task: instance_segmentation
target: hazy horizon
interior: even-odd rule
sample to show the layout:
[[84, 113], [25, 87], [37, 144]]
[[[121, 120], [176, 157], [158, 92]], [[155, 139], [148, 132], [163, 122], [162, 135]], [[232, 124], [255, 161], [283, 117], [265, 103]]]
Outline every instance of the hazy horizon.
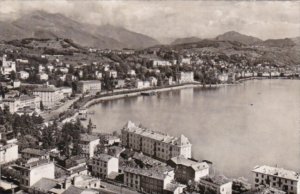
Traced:
[[82, 1], [78, 0], [74, 1], [63, 0], [27, 1], [19, 1], [1, 1], [0, 18], [2, 20], [14, 19], [25, 13], [36, 10], [42, 10], [52, 13], [61, 13], [77, 21], [93, 24], [101, 25], [108, 24], [116, 26], [120, 26], [130, 30], [150, 36], [162, 42], [170, 41], [173, 39], [195, 36], [201, 38], [211, 38], [229, 31], [236, 31], [248, 35], [257, 37], [262, 39], [291, 38], [300, 36], [300, 13], [299, 9], [300, 5], [300, 1], [244, 1], [240, 2], [232, 1]]

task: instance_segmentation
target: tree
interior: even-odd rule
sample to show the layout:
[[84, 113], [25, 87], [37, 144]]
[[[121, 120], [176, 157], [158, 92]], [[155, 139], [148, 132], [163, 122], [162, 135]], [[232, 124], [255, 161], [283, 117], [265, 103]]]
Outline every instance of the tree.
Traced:
[[89, 122], [87, 128], [87, 132], [88, 134], [92, 134], [93, 126], [93, 124], [90, 117]]
[[40, 108], [43, 112], [44, 110], [44, 106], [42, 101], [40, 101]]

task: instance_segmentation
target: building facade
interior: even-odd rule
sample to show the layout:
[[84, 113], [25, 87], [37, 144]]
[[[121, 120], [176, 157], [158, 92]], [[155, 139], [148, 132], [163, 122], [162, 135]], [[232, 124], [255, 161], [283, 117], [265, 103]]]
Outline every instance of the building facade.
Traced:
[[164, 134], [159, 132], [155, 132], [147, 129], [140, 128], [130, 121], [122, 128], [122, 145], [126, 147], [131, 148], [136, 151], [140, 151], [147, 155], [163, 161], [167, 161], [174, 157], [182, 155], [185, 158], [191, 158], [191, 149], [192, 145], [186, 137], [182, 135], [179, 137], [175, 137]]
[[129, 187], [143, 193], [154, 194], [161, 194], [165, 193], [165, 190], [170, 183], [174, 180], [174, 171], [171, 169], [165, 169], [161, 168], [153, 169], [143, 169], [128, 167], [127, 166], [124, 170], [124, 184]]
[[52, 107], [56, 105], [58, 103], [64, 98], [63, 94], [60, 91], [60, 90], [54, 87], [47, 86], [43, 86], [43, 87], [36, 88], [33, 92], [33, 94], [40, 97], [40, 101], [42, 102], [43, 106], [48, 107]]
[[79, 81], [77, 87], [77, 91], [81, 93], [87, 93], [87, 92], [95, 94], [96, 93], [101, 91], [101, 82], [97, 80], [90, 80], [86, 81]]
[[253, 175], [255, 189], [261, 185], [264, 185], [276, 188], [281, 190], [287, 193], [288, 194], [300, 194], [300, 190], [299, 173], [292, 171], [280, 168], [268, 166], [263, 165], [265, 166], [259, 166], [255, 167], [252, 171]]
[[101, 155], [94, 156], [92, 159], [92, 165], [91, 163], [92, 169], [92, 175], [97, 177], [106, 178], [112, 173], [118, 173], [119, 167], [119, 159], [110, 155], [106, 154], [99, 154]]
[[194, 82], [194, 72], [181, 72], [177, 74], [177, 82], [180, 84], [185, 83], [189, 83]]
[[181, 156], [180, 156], [172, 158], [169, 162], [170, 166], [174, 167], [175, 169], [175, 180], [181, 183], [186, 184], [190, 182], [188, 181], [193, 181], [197, 182], [200, 181], [201, 178], [209, 176], [209, 165], [205, 162], [198, 162], [188, 159], [185, 158]]
[[80, 146], [82, 150], [82, 154], [81, 155], [85, 157], [90, 158], [94, 156], [94, 153], [97, 145], [99, 144], [100, 140], [97, 136], [94, 136], [86, 134], [81, 134], [80, 137], [80, 141], [79, 146]]

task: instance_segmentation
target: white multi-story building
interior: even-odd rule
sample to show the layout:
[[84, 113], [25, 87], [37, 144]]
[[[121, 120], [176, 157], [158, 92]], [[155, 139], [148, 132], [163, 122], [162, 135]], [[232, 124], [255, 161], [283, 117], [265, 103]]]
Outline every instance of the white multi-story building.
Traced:
[[179, 84], [186, 83], [194, 82], [194, 72], [181, 72], [177, 74], [177, 80]]
[[160, 166], [162, 167], [158, 167], [149, 169], [142, 169], [130, 167], [126, 167], [124, 170], [124, 184], [129, 187], [142, 192], [142, 193], [157, 194], [164, 193], [164, 191], [168, 186], [174, 179], [174, 170], [166, 167]]
[[159, 60], [154, 60], [153, 59], [152, 64], [153, 67], [162, 66], [171, 66], [172, 65], [169, 61]]
[[28, 163], [27, 163], [24, 165], [19, 166], [15, 166], [16, 169], [20, 170], [21, 176], [20, 180], [20, 184], [25, 187], [30, 187], [40, 180], [40, 179], [45, 178], [54, 179], [55, 177], [55, 167], [54, 163], [48, 160], [40, 160]]
[[47, 81], [49, 78], [48, 74], [42, 72], [42, 73], [37, 74], [38, 79], [42, 81]]
[[117, 71], [113, 70], [110, 70], [109, 73], [109, 77], [113, 78], [117, 78]]
[[175, 137], [164, 134], [159, 132], [155, 132], [150, 130], [141, 128], [135, 125], [133, 122], [129, 121], [122, 130], [122, 145], [133, 149], [137, 151], [141, 151], [145, 154], [163, 161], [167, 161], [172, 158], [181, 155], [185, 158], [191, 158], [191, 149], [192, 145], [189, 141], [188, 138], [183, 135], [179, 137]]
[[101, 91], [101, 82], [97, 80], [89, 80], [85, 81], [79, 81], [77, 87], [78, 92], [83, 93], [87, 93], [87, 92], [95, 94], [96, 93]]
[[287, 193], [288, 194], [299, 194], [300, 192], [300, 183], [299, 178], [300, 174], [293, 171], [288, 170], [280, 168], [268, 166], [264, 165], [265, 166], [256, 166], [252, 171], [253, 173], [254, 185], [257, 189], [260, 185], [265, 185], [279, 189]]
[[112, 173], [118, 173], [119, 167], [119, 159], [110, 155], [106, 154], [99, 154], [101, 155], [94, 156], [92, 159], [92, 164], [91, 162], [92, 170], [92, 175], [97, 177], [106, 178]]
[[39, 96], [32, 96], [25, 95], [15, 98], [7, 98], [2, 100], [2, 103], [4, 107], [6, 106], [8, 107], [10, 112], [13, 113], [17, 112], [19, 109], [24, 108], [30, 108], [34, 110], [39, 111], [40, 107], [40, 103], [41, 99]]
[[80, 139], [79, 146], [81, 147], [82, 151], [82, 156], [89, 158], [93, 157], [94, 155], [95, 150], [97, 145], [98, 145], [100, 141], [99, 137], [87, 134], [82, 134], [80, 135]]
[[25, 80], [29, 78], [29, 73], [25, 71], [19, 71], [18, 74], [19, 79]]
[[56, 105], [59, 101], [63, 99], [64, 97], [60, 90], [53, 86], [44, 86], [42, 87], [36, 88], [33, 92], [34, 95], [39, 96], [43, 104], [43, 106], [48, 107], [52, 107]]
[[2, 61], [2, 65], [0, 69], [0, 72], [4, 75], [10, 75], [12, 71], [16, 72], [16, 63], [13, 61], [7, 61], [6, 58], [8, 56], [4, 55], [3, 54]]
[[[5, 146], [4, 144], [0, 144], [0, 164], [3, 164], [8, 163], [14, 161], [18, 159], [18, 149], [17, 140], [15, 139], [9, 139], [11, 140], [7, 140]], [[2, 135], [0, 132], [0, 139], [2, 139]]]
[[136, 88], [139, 89], [149, 88], [150, 87], [150, 83], [151, 82], [147, 81], [136, 80], [135, 83]]

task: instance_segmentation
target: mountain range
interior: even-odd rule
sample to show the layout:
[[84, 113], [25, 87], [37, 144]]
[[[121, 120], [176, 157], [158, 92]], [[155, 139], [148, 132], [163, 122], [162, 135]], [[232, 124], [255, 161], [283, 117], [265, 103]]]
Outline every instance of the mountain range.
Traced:
[[9, 40], [27, 38], [64, 38], [71, 39], [75, 42], [83, 46], [102, 48], [118, 49], [123, 48], [143, 48], [159, 44], [157, 40], [146, 35], [130, 31], [122, 27], [118, 27], [110, 25], [102, 25], [102, 26], [87, 24], [79, 22], [58, 13], [48, 13], [44, 11], [33, 11], [33, 12], [25, 14], [21, 17], [12, 21], [0, 21], [0, 40]]

